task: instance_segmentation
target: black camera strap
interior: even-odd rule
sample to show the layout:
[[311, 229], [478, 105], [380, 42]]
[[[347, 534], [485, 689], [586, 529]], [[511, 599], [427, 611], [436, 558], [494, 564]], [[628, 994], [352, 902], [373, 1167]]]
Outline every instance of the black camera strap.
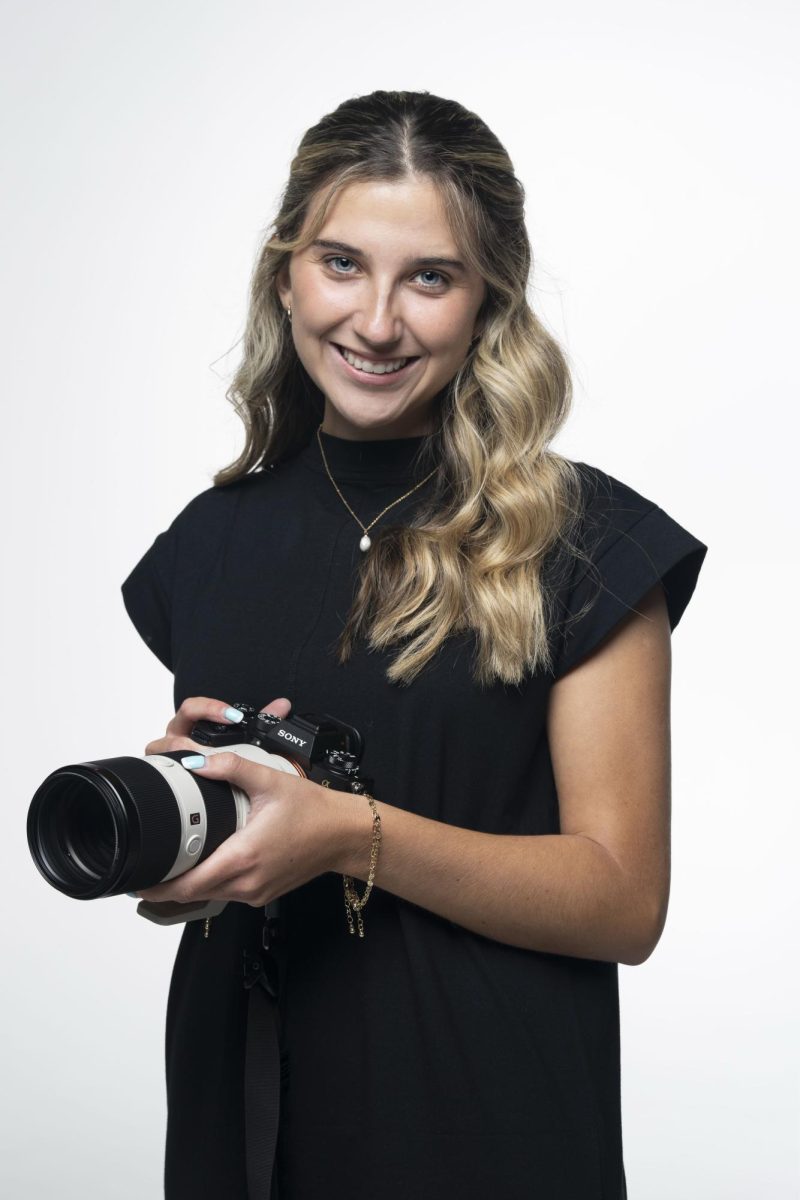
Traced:
[[244, 951], [244, 987], [249, 990], [244, 1072], [246, 1161], [248, 1200], [279, 1200], [277, 1172], [277, 1144], [283, 1072], [278, 1001], [281, 989], [283, 968], [285, 964], [281, 918], [274, 914], [266, 918], [262, 933], [262, 946], [259, 952]]

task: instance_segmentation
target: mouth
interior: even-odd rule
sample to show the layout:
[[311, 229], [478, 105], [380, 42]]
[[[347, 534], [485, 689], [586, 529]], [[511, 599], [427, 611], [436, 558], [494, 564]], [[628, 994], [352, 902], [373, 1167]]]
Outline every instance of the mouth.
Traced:
[[350, 377], [374, 384], [380, 384], [403, 380], [420, 360], [420, 356], [399, 356], [378, 361], [365, 359], [348, 348], [336, 343], [330, 343], [335, 351], [340, 362]]

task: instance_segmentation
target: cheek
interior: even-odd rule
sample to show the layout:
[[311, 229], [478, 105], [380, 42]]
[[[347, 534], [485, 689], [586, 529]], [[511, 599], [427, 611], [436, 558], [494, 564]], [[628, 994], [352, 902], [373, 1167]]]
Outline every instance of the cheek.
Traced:
[[464, 344], [468, 344], [472, 335], [475, 307], [472, 297], [464, 290], [458, 289], [444, 299], [436, 300], [423, 297], [413, 308], [413, 313], [408, 313], [415, 329], [425, 332], [425, 340], [431, 351], [445, 354], [450, 350], [457, 352]]
[[303, 312], [304, 324], [311, 330], [323, 330], [328, 326], [344, 317], [352, 306], [352, 299], [348, 299], [345, 288], [323, 279], [302, 281], [295, 289], [298, 309]]
[[461, 311], [437, 314], [437, 319], [428, 323], [425, 335], [425, 340], [430, 352], [443, 359], [460, 358], [470, 342], [472, 323]]

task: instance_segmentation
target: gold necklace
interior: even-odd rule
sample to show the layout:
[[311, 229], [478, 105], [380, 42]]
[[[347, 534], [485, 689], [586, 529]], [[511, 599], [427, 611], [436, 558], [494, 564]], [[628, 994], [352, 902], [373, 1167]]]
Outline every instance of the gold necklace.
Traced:
[[409, 496], [431, 478], [438, 468], [434, 468], [426, 477], [404, 494], [387, 506], [372, 520], [368, 526], [364, 526], [345, 499], [337, 485], [329, 469], [320, 435], [322, 422], [316, 432], [317, 439], [325, 468], [329, 478], [341, 500], [364, 532], [359, 544], [359, 548], [363, 552], [368, 551], [373, 543], [367, 533], [387, 511]]

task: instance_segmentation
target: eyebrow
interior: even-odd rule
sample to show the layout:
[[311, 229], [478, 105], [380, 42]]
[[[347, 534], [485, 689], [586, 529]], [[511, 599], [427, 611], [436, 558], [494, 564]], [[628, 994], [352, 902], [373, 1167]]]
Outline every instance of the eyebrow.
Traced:
[[[441, 256], [424, 256], [405, 260], [404, 266], [421, 268], [428, 267], [446, 267], [458, 271], [465, 271], [465, 264], [458, 260]], [[364, 252], [346, 243], [342, 242], [323, 239], [315, 239], [310, 246], [338, 251], [347, 256], [357, 257], [369, 261], [369, 256]]]

